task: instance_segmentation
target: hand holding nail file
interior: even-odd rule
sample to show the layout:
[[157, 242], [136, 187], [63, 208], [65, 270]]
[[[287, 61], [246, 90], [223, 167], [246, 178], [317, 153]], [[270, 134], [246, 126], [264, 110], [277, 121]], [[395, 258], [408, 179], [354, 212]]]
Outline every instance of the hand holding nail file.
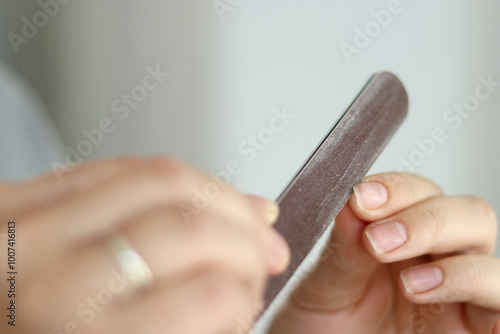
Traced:
[[407, 115], [408, 101], [406, 91], [397, 77], [387, 71], [373, 75], [347, 110], [313, 152], [277, 200], [282, 212], [274, 227], [286, 238], [291, 250], [291, 259], [289, 268], [285, 273], [270, 280], [265, 294], [266, 308], [270, 304], [282, 289], [351, 196], [354, 185], [360, 182]]

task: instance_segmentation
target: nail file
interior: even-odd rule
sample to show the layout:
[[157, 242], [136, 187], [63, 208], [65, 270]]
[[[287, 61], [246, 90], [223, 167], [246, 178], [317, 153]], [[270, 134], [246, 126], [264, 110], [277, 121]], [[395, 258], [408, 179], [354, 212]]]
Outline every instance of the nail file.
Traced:
[[281, 211], [280, 217], [274, 226], [285, 238], [291, 248], [291, 260], [288, 270], [281, 275], [270, 279], [265, 294], [265, 308], [269, 306], [333, 221], [352, 194], [354, 185], [360, 182], [407, 115], [408, 99], [405, 89], [399, 79], [389, 72], [381, 72], [373, 75], [349, 107], [332, 128], [297, 173], [277, 200]]

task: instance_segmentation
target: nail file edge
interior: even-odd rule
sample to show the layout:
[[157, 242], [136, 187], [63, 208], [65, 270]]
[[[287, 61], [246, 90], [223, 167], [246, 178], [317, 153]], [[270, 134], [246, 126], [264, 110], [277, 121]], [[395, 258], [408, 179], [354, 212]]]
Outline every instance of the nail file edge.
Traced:
[[[265, 307], [267, 308], [282, 289], [328, 227], [352, 194], [352, 187], [362, 179], [386, 145], [406, 116], [408, 105], [408, 98], [402, 83], [390, 72], [382, 72], [373, 75], [340, 118], [336, 122], [305, 162], [279, 197], [278, 202], [282, 212], [275, 226], [288, 242], [292, 251], [292, 257], [289, 269], [283, 275], [272, 278], [269, 282], [265, 297]], [[314, 187], [324, 187], [325, 191], [315, 191], [317, 196], [308, 202], [308, 192]], [[319, 183], [314, 181], [311, 173], [322, 173]], [[338, 155], [340, 163], [334, 162]], [[305, 199], [306, 205], [301, 204]], [[333, 183], [328, 182], [331, 177]], [[326, 176], [327, 183], [323, 182]], [[320, 199], [319, 203], [313, 202]]]

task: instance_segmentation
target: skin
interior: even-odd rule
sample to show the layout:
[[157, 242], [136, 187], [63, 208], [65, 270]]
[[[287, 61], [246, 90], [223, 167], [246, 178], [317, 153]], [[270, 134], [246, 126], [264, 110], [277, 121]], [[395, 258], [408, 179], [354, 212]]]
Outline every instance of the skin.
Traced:
[[[164, 158], [146, 159], [126, 158], [81, 166], [60, 181], [50, 174], [25, 183], [0, 184], [0, 220], [5, 233], [8, 221], [17, 221], [17, 266], [16, 327], [8, 326], [3, 315], [0, 325], [0, 333], [211, 333], [236, 332], [238, 315], [255, 312], [255, 304], [260, 300], [268, 276], [282, 271], [286, 266], [288, 250], [286, 244], [269, 223], [278, 214], [269, 210], [270, 202], [256, 196], [245, 196], [228, 186], [220, 189], [220, 193], [210, 201], [210, 205], [188, 221], [180, 214], [179, 205], [192, 203], [194, 189], [203, 189], [207, 183], [214, 182], [207, 175], [176, 160]], [[154, 277], [154, 284], [146, 290], [134, 291], [125, 279], [116, 280], [120, 273], [109, 245], [113, 233], [118, 233], [127, 239], [148, 264]], [[8, 306], [6, 281], [2, 279], [0, 285], [2, 310]], [[3, 278], [7, 252], [2, 251], [0, 257]], [[7, 241], [2, 239], [0, 249], [7, 250]]]
[[[281, 273], [286, 267], [290, 253], [285, 242], [271, 226], [278, 214], [276, 204], [257, 196], [243, 195], [230, 186], [222, 187], [206, 206], [188, 220], [179, 212], [180, 205], [193, 205], [193, 189], [201, 190], [214, 181], [208, 175], [170, 158], [139, 159], [123, 158], [80, 166], [60, 180], [49, 174], [27, 182], [0, 184], [0, 222], [17, 221], [17, 327], [7, 326], [5, 319], [0, 322], [1, 333], [135, 333], [216, 334], [244, 333], [258, 314], [267, 277]], [[439, 187], [416, 175], [387, 173], [366, 178], [337, 219], [331, 242], [316, 270], [299, 286], [272, 325], [269, 333], [500, 333], [500, 288], [500, 261], [493, 256], [496, 232], [496, 218], [488, 203], [473, 197], [444, 197]], [[117, 233], [125, 237], [149, 265], [154, 277], [154, 285], [139, 291], [132, 289], [124, 277], [119, 281], [116, 260], [109, 247], [113, 235]], [[374, 224], [388, 218], [402, 223], [407, 231], [408, 241], [396, 250], [382, 254], [376, 252], [364, 232]], [[406, 292], [399, 273], [411, 266], [433, 262], [443, 271], [444, 282], [434, 289], [416, 295]], [[369, 180], [386, 187], [384, 204], [373, 191], [366, 191]], [[414, 311], [424, 323], [412, 326], [407, 322]], [[0, 305], [7, 305], [6, 293], [0, 293]], [[0, 253], [0, 265], [7, 262], [5, 251]], [[0, 291], [8, 291], [8, 285], [1, 279]], [[427, 304], [443, 302], [439, 308], [429, 308]], [[7, 247], [5, 239], [0, 239], [1, 249]]]
[[[367, 177], [337, 218], [331, 237], [331, 247], [326, 249], [323, 259], [313, 273], [298, 287], [274, 322], [269, 332], [273, 334], [332, 333], [389, 333], [393, 334], [416, 333], [489, 333], [500, 334], [500, 259], [493, 257], [497, 232], [497, 220], [491, 207], [483, 200], [473, 197], [444, 197], [441, 189], [429, 180], [410, 174], [386, 173]], [[372, 245], [365, 231], [382, 222], [400, 222], [406, 230], [408, 240], [397, 249], [380, 254]], [[411, 293], [406, 290], [401, 277], [401, 271], [419, 265], [433, 265], [442, 270], [444, 281], [435, 288]], [[378, 190], [381, 184], [387, 191], [382, 196], [377, 196], [365, 186], [370, 181], [375, 183]]]

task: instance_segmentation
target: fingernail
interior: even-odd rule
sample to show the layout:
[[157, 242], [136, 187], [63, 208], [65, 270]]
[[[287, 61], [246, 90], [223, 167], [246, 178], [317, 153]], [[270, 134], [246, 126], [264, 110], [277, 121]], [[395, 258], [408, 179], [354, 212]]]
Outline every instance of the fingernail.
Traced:
[[406, 242], [407, 238], [407, 232], [405, 227], [401, 223], [395, 222], [386, 222], [382, 223], [377, 223], [373, 224], [368, 228], [366, 229], [365, 233], [372, 246], [376, 252], [380, 254], [384, 254], [392, 251], [400, 247]]
[[277, 203], [269, 199], [256, 195], [247, 195], [247, 196], [258, 210], [259, 210], [265, 219], [271, 224], [275, 223], [279, 216], [280, 211]]
[[405, 270], [401, 272], [401, 278], [405, 288], [408, 293], [415, 294], [425, 292], [435, 288], [441, 284], [443, 280], [443, 273], [441, 269], [437, 267], [433, 266], [418, 266]]
[[368, 210], [374, 210], [379, 208], [383, 206], [387, 201], [388, 197], [388, 193], [386, 188], [382, 184], [378, 182], [369, 181], [360, 183], [354, 186], [354, 191], [356, 198], [358, 206], [363, 209]]
[[272, 249], [271, 260], [273, 268], [278, 270], [282, 270], [286, 268], [289, 262], [290, 257], [290, 253], [289, 248], [284, 238], [277, 232], [274, 229], [272, 232]]

